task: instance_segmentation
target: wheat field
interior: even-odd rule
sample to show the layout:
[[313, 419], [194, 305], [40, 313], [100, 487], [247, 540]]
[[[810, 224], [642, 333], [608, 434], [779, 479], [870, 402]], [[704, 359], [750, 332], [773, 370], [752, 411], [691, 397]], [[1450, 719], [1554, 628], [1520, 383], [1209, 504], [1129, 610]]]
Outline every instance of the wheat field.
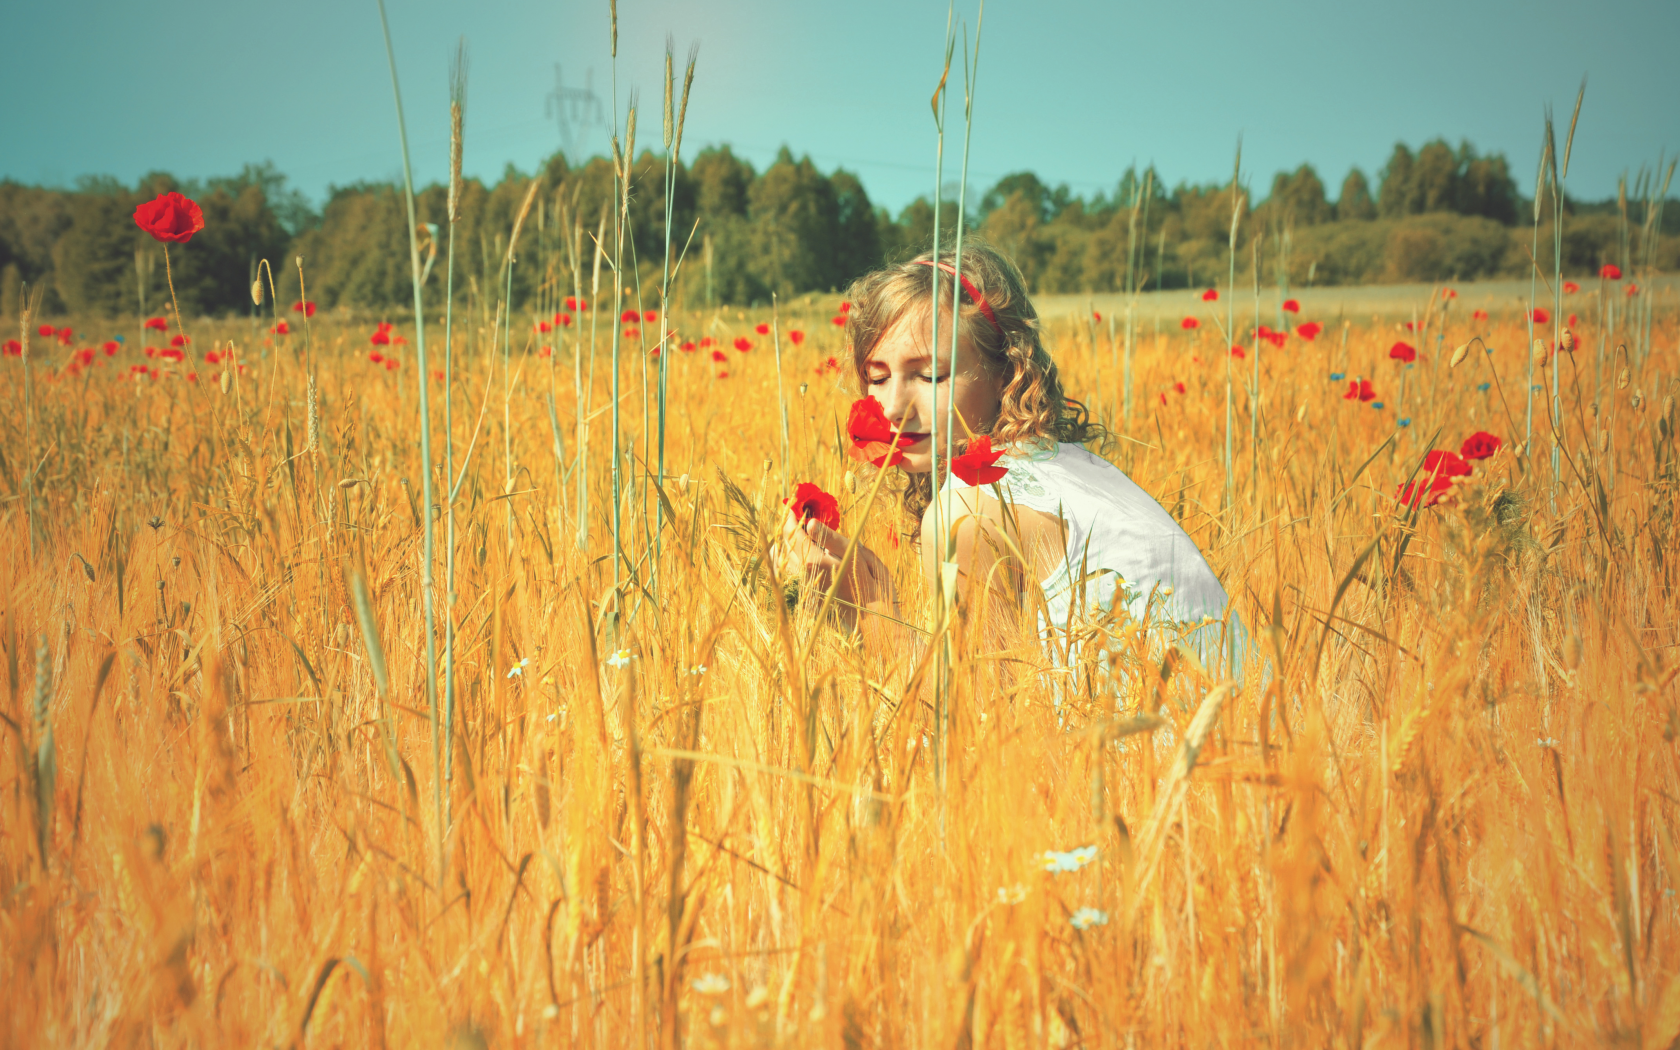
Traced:
[[[929, 603], [887, 481], [846, 458], [840, 432], [852, 388], [832, 297], [783, 307], [772, 339], [754, 332], [769, 310], [675, 314], [665, 485], [651, 475], [649, 333], [623, 341], [615, 553], [609, 330], [537, 334], [528, 316], [498, 339], [494, 318], [456, 319], [447, 432], [441, 381], [432, 382], [439, 656], [454, 625], [453, 718], [441, 747], [427, 692], [416, 366], [368, 362], [370, 324], [323, 314], [278, 337], [245, 321], [188, 321], [188, 359], [163, 363], [130, 349], [71, 370], [72, 351], [35, 337], [25, 364], [8, 357], [3, 456], [5, 739], [0, 758], [0, 1041], [9, 1046], [578, 1046], [599, 1047], [1670, 1046], [1680, 1032], [1680, 770], [1676, 764], [1676, 410], [1680, 316], [1664, 302], [1644, 340], [1583, 323], [1575, 353], [1559, 355], [1561, 418], [1550, 415], [1551, 362], [1536, 366], [1533, 440], [1522, 447], [1531, 336], [1520, 318], [1435, 310], [1421, 339], [1389, 322], [1354, 322], [1231, 361], [1213, 328], [1112, 337], [1108, 319], [1056, 319], [1047, 336], [1069, 385], [1115, 432], [1103, 452], [1163, 503], [1205, 549], [1256, 643], [1233, 676], [1114, 624], [1118, 695], [1057, 667], [1029, 636], [1005, 644]], [[870, 651], [771, 578], [761, 558], [791, 485], [803, 480], [840, 496], [843, 523], [892, 564], [917, 646]], [[1475, 430], [1505, 442], [1438, 505], [1411, 511], [1394, 498], [1430, 448], [1455, 448]], [[1233, 365], [1233, 470], [1224, 470], [1227, 364]], [[1387, 356], [1400, 338], [1420, 344], [1410, 368]], [[1385, 407], [1342, 397], [1362, 377]], [[433, 370], [443, 368], [440, 323], [427, 332]], [[676, 347], [706, 337], [728, 361]]]

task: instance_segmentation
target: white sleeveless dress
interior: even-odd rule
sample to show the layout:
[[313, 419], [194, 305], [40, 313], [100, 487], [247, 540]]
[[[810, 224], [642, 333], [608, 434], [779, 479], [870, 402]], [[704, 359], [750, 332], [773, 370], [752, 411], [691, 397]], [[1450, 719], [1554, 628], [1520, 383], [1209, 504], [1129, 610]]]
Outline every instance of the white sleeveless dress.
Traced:
[[[1008, 502], [1060, 517], [1065, 523], [1067, 541], [1064, 557], [1055, 570], [1041, 581], [1048, 609], [1049, 629], [1067, 632], [1081, 618], [1100, 616], [1121, 595], [1133, 620], [1169, 627], [1190, 626], [1224, 618], [1229, 598], [1195, 543], [1159, 503], [1115, 466], [1076, 443], [1045, 444], [1011, 451], [995, 464], [1009, 471], [997, 484]], [[952, 496], [976, 488], [949, 474], [941, 491], [942, 505], [950, 505]], [[1083, 580], [1083, 601], [1075, 608]], [[990, 494], [990, 485], [978, 487]]]

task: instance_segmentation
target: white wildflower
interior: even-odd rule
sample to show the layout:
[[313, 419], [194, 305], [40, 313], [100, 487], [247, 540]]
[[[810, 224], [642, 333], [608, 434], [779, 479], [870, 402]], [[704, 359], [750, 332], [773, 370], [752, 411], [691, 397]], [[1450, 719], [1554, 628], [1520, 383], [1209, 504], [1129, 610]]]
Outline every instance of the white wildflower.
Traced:
[[622, 668], [628, 665], [633, 656], [630, 650], [626, 649], [620, 649], [612, 654], [606, 661], [607, 664], [615, 668]]
[[1071, 924], [1077, 929], [1082, 931], [1093, 927], [1107, 924], [1109, 917], [1107, 913], [1090, 907], [1084, 907], [1077, 910], [1071, 918]]
[[1065, 852], [1047, 851], [1040, 856], [1045, 870], [1049, 872], [1074, 872], [1095, 860], [1097, 856], [1097, 847], [1092, 845]]
[[708, 995], [717, 995], [728, 991], [731, 986], [726, 976], [715, 973], [706, 973], [694, 979], [691, 983], [692, 988], [698, 993]]
[[999, 903], [1009, 905], [1016, 905], [1024, 902], [1030, 890], [1023, 884], [1016, 884], [1008, 887], [998, 887], [997, 896]]
[[522, 676], [525, 667], [531, 663], [529, 656], [520, 660], [510, 668], [506, 676], [511, 679], [517, 676]]

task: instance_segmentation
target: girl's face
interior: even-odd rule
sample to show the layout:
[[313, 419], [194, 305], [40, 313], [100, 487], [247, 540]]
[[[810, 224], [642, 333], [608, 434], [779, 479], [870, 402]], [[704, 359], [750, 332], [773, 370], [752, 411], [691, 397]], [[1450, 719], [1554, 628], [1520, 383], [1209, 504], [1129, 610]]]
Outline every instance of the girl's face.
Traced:
[[[937, 363], [929, 349], [930, 319], [926, 310], [909, 310], [881, 337], [865, 367], [866, 393], [880, 403], [888, 420], [902, 429], [904, 436], [917, 439], [903, 452], [902, 469], [915, 474], [932, 470], [932, 433], [937, 419], [943, 453], [948, 407], [953, 400], [960, 421], [953, 421], [954, 439], [960, 443], [969, 432], [988, 433], [1000, 410], [1004, 379], [996, 375], [966, 338], [959, 342], [953, 366], [950, 356], [948, 314], [941, 318], [940, 347]], [[938, 376], [936, 405], [934, 377]]]

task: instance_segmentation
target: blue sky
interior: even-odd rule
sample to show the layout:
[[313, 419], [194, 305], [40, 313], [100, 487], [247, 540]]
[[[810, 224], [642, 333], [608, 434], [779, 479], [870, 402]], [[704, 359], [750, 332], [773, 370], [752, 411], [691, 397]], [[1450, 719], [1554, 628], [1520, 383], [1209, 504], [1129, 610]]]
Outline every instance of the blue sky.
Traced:
[[[1407, 4], [1348, 2], [1137, 4], [993, 0], [984, 14], [969, 183], [977, 189], [1022, 168], [1088, 196], [1113, 186], [1128, 163], [1153, 161], [1168, 182], [1225, 180], [1241, 133], [1245, 176], [1263, 193], [1275, 171], [1312, 162], [1334, 195], [1351, 164], [1374, 174], [1398, 140], [1467, 139], [1484, 151], [1504, 151], [1530, 193], [1546, 103], [1565, 124], [1583, 73], [1590, 78], [1568, 179], [1572, 196], [1611, 197], [1619, 174], [1680, 148], [1680, 4], [1671, 0], [1586, 4], [1424, 0]], [[84, 174], [110, 174], [128, 182], [155, 168], [192, 178], [234, 173], [247, 161], [271, 160], [317, 202], [331, 185], [401, 175], [394, 113], [375, 0], [295, 0], [282, 4], [194, 0], [66, 0], [11, 6], [3, 18], [10, 45], [0, 68], [0, 177], [65, 186]], [[656, 143], [664, 40], [701, 45], [684, 149], [725, 142], [762, 168], [783, 143], [820, 164], [857, 171], [874, 200], [896, 210], [933, 186], [934, 133], [928, 102], [937, 76], [947, 5], [903, 0], [689, 2], [620, 0], [619, 109], [635, 89], [646, 103], [640, 139]], [[544, 113], [558, 62], [570, 87], [591, 82], [610, 101], [607, 3], [388, 1], [418, 180], [445, 177], [448, 56], [465, 34], [471, 57], [465, 158], [469, 172], [494, 181], [509, 162], [527, 171], [560, 146], [559, 129]], [[960, 142], [947, 153], [947, 179], [956, 178]], [[957, 12], [973, 27], [974, 4]], [[585, 140], [604, 151], [603, 131]]]

